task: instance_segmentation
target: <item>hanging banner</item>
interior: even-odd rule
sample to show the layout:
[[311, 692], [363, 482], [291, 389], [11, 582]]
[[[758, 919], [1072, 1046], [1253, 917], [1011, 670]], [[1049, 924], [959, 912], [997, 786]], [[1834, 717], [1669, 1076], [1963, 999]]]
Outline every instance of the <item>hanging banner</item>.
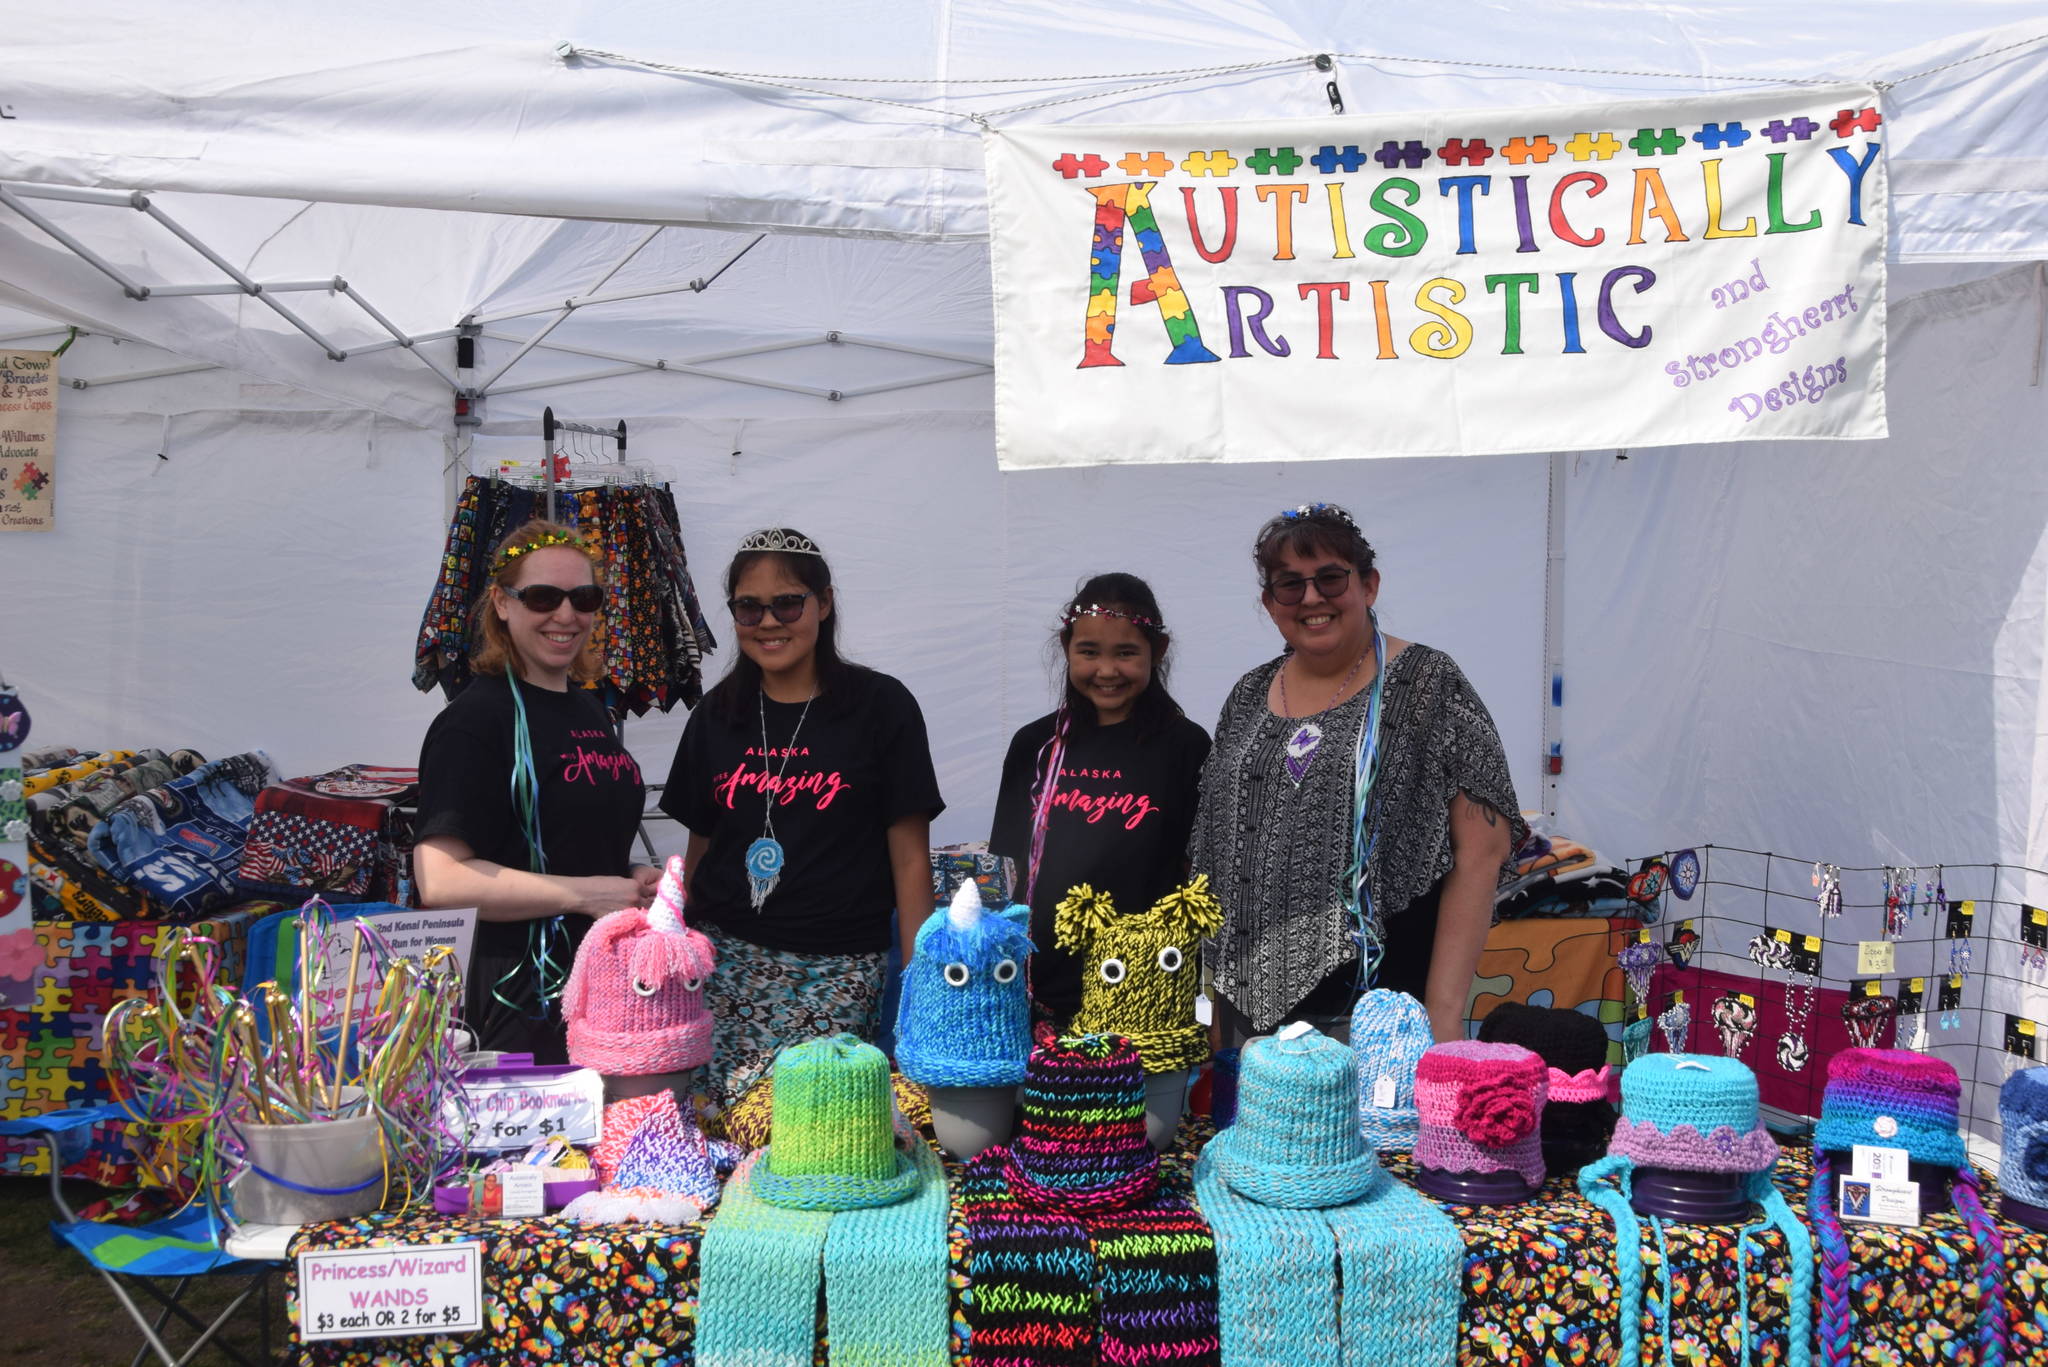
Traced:
[[1066, 126], [995, 130], [986, 137], [997, 328], [998, 458], [1005, 469], [1121, 463], [1252, 461], [1567, 450], [1743, 440], [1883, 438], [1886, 207], [1882, 113], [1874, 87], [1842, 85], [1610, 105], [1177, 126]]
[[57, 372], [57, 355], [47, 351], [0, 351], [0, 531], [42, 531], [54, 528], [54, 467]]

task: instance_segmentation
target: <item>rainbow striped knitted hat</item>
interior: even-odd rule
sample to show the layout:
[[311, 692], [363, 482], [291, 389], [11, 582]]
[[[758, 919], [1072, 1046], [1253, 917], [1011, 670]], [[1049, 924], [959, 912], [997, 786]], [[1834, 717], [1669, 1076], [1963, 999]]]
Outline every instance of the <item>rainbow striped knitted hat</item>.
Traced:
[[1018, 1133], [1003, 1153], [1010, 1188], [1021, 1198], [1046, 1209], [1080, 1213], [1116, 1209], [1137, 1204], [1150, 1196], [1158, 1182], [1158, 1156], [1146, 1138], [1144, 1069], [1137, 1049], [1126, 1039], [1108, 1034], [1043, 1039], [1031, 1055], [1024, 1083]]
[[[1791, 1279], [1785, 1346], [1788, 1367], [1808, 1367], [1811, 1361], [1813, 1264], [1812, 1239], [1771, 1179], [1779, 1148], [1761, 1121], [1757, 1080], [1747, 1066], [1734, 1058], [1650, 1053], [1628, 1064], [1621, 1078], [1622, 1111], [1605, 1157], [1580, 1169], [1576, 1182], [1581, 1196], [1607, 1213], [1615, 1225], [1620, 1333], [1619, 1363], [1642, 1361], [1643, 1258], [1641, 1224], [1631, 1202], [1635, 1166], [1746, 1176], [1745, 1195], [1762, 1206], [1765, 1222], [1781, 1231]], [[1663, 1302], [1667, 1344], [1670, 1299]]]
[[1306, 1026], [1285, 1028], [1280, 1035], [1255, 1039], [1244, 1050], [1239, 1082], [1239, 1110], [1237, 1123], [1217, 1134], [1208, 1147], [1219, 1178], [1236, 1193], [1262, 1205], [1303, 1209], [1342, 1205], [1360, 1199], [1390, 1180], [1353, 1122], [1352, 1103], [1357, 1064], [1350, 1048]]
[[1546, 1176], [1540, 1141], [1540, 1120], [1547, 1097], [1548, 1071], [1539, 1056], [1519, 1046], [1466, 1040], [1436, 1044], [1423, 1054], [1417, 1068], [1415, 1092], [1420, 1125], [1414, 1155], [1417, 1165], [1453, 1173], [1516, 1172], [1533, 1185], [1541, 1185]]
[[916, 933], [913, 956], [904, 971], [896, 1027], [898, 1064], [909, 1079], [933, 1087], [1000, 1087], [1022, 1081], [1031, 1049], [1029, 997], [1025, 964], [1034, 947], [1027, 935], [1029, 909], [1018, 904], [998, 913], [985, 910], [975, 881], [963, 879], [948, 909], [934, 913]]
[[840, 1211], [893, 1204], [914, 1195], [919, 1183], [919, 1168], [894, 1142], [888, 1060], [878, 1049], [844, 1032], [787, 1047], [775, 1059], [770, 1143], [753, 1171], [753, 1190], [769, 1205], [790, 1209]]
[[1201, 940], [1218, 932], [1222, 922], [1221, 905], [1208, 890], [1208, 876], [1202, 873], [1164, 897], [1145, 913], [1118, 914], [1108, 894], [1083, 884], [1071, 890], [1055, 911], [1056, 944], [1082, 959], [1082, 1000], [1072, 1023], [1074, 1033], [1120, 1034], [1138, 1048], [1146, 1072], [1169, 1072], [1194, 1068], [1208, 1057], [1208, 1034], [1194, 1014], [1198, 985], [1197, 952]]
[[2010, 1315], [2005, 1301], [2004, 1238], [1983, 1204], [1978, 1180], [1960, 1133], [1960, 1081], [1953, 1067], [1943, 1060], [1906, 1050], [1851, 1047], [1830, 1059], [1821, 1115], [1814, 1134], [1815, 1172], [1809, 1198], [1809, 1218], [1820, 1249], [1820, 1341], [1824, 1367], [1847, 1367], [1860, 1358], [1854, 1343], [1855, 1319], [1848, 1292], [1853, 1258], [1840, 1222], [1833, 1154], [1860, 1144], [1904, 1149], [1912, 1161], [1953, 1169], [1952, 1196], [1978, 1246], [1979, 1315], [1976, 1340], [1978, 1367], [2005, 1367]]
[[2048, 1066], [2019, 1071], [2005, 1081], [2000, 1092], [2000, 1115], [2003, 1137], [1999, 1181], [2002, 1190], [2013, 1199], [2031, 1206], [2048, 1208]]

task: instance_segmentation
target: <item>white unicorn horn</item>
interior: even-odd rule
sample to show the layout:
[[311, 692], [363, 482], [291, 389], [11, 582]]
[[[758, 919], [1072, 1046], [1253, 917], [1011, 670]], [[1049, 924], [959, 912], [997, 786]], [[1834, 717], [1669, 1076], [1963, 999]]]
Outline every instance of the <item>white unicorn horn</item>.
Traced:
[[956, 891], [949, 906], [948, 915], [949, 924], [956, 930], [967, 931], [977, 925], [984, 913], [978, 885], [971, 879], [964, 879]]
[[681, 855], [671, 855], [666, 863], [654, 903], [647, 910], [648, 924], [654, 929], [663, 933], [680, 934], [685, 931], [682, 916], [685, 899], [685, 864]]

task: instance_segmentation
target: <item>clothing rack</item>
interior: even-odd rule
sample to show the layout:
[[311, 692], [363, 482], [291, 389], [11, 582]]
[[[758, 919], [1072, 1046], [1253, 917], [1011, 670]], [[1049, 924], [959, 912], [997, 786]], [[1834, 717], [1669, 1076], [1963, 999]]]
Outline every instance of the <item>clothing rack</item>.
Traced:
[[628, 434], [626, 422], [621, 418], [614, 432], [590, 425], [559, 421], [550, 406], [543, 409], [543, 445], [542, 460], [546, 481], [548, 521], [556, 521], [558, 517], [557, 501], [558, 481], [555, 444], [558, 433], [578, 433], [616, 441], [619, 465], [625, 465]]

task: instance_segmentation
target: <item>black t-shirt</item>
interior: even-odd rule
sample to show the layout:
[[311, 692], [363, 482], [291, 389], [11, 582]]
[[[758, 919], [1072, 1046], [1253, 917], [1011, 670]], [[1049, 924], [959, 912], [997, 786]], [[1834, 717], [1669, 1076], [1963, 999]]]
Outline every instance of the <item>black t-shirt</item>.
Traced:
[[[1070, 732], [1048, 822], [1032, 910], [1032, 989], [1037, 1000], [1062, 1019], [1079, 1007], [1079, 962], [1053, 944], [1053, 912], [1070, 888], [1084, 882], [1109, 893], [1119, 912], [1143, 912], [1182, 881], [1202, 767], [1211, 739], [1198, 724], [1180, 716], [1146, 737], [1132, 720], [1106, 727], [1076, 725]], [[1055, 716], [1050, 713], [1018, 730], [1005, 757], [989, 848], [1016, 861], [1020, 879], [1025, 877], [1031, 844], [1032, 788], [1040, 751], [1051, 737]]]
[[[539, 793], [539, 816], [547, 873], [572, 876], [627, 876], [632, 866], [632, 842], [643, 810], [644, 788], [639, 770], [595, 691], [575, 687], [558, 692], [519, 683], [525, 704]], [[528, 847], [509, 792], [513, 761], [514, 709], [509, 676], [479, 676], [434, 717], [421, 750], [416, 839], [447, 835], [464, 841], [476, 856], [513, 869], [530, 870]], [[524, 951], [530, 934], [524, 922], [486, 922], [479, 924], [476, 951], [480, 957]]]
[[[921, 711], [911, 693], [893, 677], [863, 669], [852, 672], [835, 696], [820, 695], [810, 706], [759, 698], [736, 727], [713, 704], [699, 706], [688, 720], [660, 806], [709, 845], [690, 873], [690, 916], [769, 949], [812, 954], [863, 954], [888, 950], [896, 898], [886, 828], [907, 815], [935, 816], [943, 809]], [[774, 835], [786, 857], [778, 881], [760, 911], [752, 909], [745, 863], [748, 847], [763, 836], [772, 794]]]

